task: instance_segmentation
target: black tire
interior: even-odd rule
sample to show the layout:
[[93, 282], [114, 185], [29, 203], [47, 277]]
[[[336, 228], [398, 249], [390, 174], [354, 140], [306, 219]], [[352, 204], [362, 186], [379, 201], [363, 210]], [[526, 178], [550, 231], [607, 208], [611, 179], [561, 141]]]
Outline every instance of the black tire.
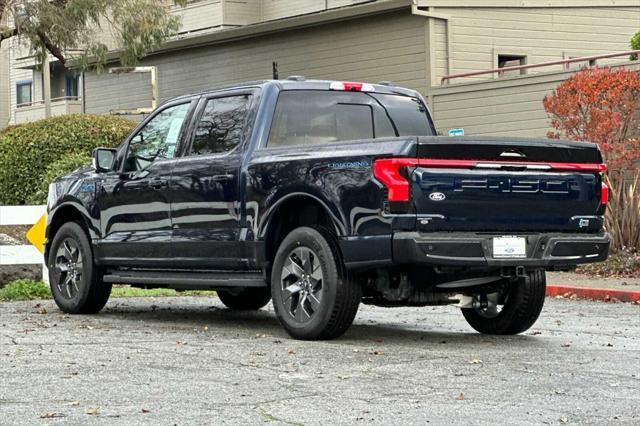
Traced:
[[[292, 231], [281, 243], [274, 260], [271, 281], [272, 300], [277, 317], [289, 335], [297, 339], [308, 340], [322, 340], [331, 339], [341, 336], [353, 322], [359, 306], [362, 295], [362, 289], [356, 282], [350, 280], [342, 262], [339, 248], [336, 240], [329, 231], [319, 228], [301, 227]], [[306, 278], [297, 279], [296, 270]], [[290, 289], [295, 287], [301, 288], [297, 291]]]
[[224, 305], [230, 309], [235, 310], [258, 310], [268, 304], [271, 299], [271, 293], [269, 288], [265, 287], [266, 288], [248, 288], [239, 290], [234, 292], [228, 291], [217, 291], [217, 295]]
[[546, 279], [544, 270], [537, 270], [529, 273], [524, 279], [512, 284], [502, 309], [495, 317], [489, 318], [474, 308], [461, 309], [464, 317], [471, 327], [482, 334], [503, 335], [512, 335], [521, 333], [529, 329], [539, 317], [545, 301]]
[[102, 275], [99, 270], [94, 264], [92, 249], [87, 234], [79, 224], [74, 222], [70, 222], [63, 225], [57, 232], [52, 241], [48, 262], [50, 285], [54, 300], [58, 306], [63, 312], [71, 314], [91, 314], [99, 312], [106, 304], [111, 292], [112, 284], [102, 282]]

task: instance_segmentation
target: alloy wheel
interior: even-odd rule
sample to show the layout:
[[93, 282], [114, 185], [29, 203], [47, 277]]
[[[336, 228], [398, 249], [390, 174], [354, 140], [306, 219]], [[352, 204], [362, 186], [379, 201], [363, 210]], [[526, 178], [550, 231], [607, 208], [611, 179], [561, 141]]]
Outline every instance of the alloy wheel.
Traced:
[[301, 246], [293, 249], [285, 260], [281, 276], [281, 289], [283, 305], [288, 314], [297, 322], [303, 324], [309, 322], [320, 308], [324, 291], [323, 274], [319, 259], [315, 252], [307, 247]]
[[60, 295], [66, 299], [73, 299], [80, 290], [81, 281], [83, 276], [83, 267], [82, 254], [79, 246], [75, 240], [67, 237], [62, 243], [57, 250], [55, 260], [55, 270], [58, 278], [55, 284], [59, 291]]

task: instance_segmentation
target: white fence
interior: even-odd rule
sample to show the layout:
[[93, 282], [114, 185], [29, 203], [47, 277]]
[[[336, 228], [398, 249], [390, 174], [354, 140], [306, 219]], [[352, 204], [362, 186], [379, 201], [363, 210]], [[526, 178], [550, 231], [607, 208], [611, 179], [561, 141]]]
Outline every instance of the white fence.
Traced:
[[[0, 226], [15, 225], [32, 225], [36, 223], [42, 215], [46, 213], [46, 206], [0, 206]], [[16, 265], [43, 264], [43, 256], [33, 245], [0, 245], [0, 265]]]

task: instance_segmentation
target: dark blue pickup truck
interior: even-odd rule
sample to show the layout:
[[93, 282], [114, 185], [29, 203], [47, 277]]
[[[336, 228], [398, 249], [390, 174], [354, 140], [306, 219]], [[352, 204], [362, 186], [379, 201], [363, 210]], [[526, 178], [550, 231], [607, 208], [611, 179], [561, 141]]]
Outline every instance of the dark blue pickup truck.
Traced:
[[231, 309], [259, 309], [272, 300], [278, 318], [289, 334], [300, 339], [327, 339], [339, 336], [350, 326], [361, 302], [381, 306], [453, 305], [460, 308], [469, 324], [481, 333], [514, 334], [528, 329], [538, 318], [545, 299], [545, 270], [566, 270], [582, 263], [602, 261], [608, 256], [609, 238], [602, 228], [608, 190], [601, 180], [605, 167], [597, 145], [554, 140], [438, 136], [426, 104], [417, 92], [385, 84], [320, 81], [292, 78], [282, 81], [262, 81], [178, 98], [167, 102], [142, 122], [118, 149], [95, 149], [93, 165], [52, 182], [49, 190], [46, 256], [54, 298], [59, 307], [67, 313], [96, 313], [106, 304], [113, 284], [120, 283], [147, 288], [216, 289], [222, 302]]

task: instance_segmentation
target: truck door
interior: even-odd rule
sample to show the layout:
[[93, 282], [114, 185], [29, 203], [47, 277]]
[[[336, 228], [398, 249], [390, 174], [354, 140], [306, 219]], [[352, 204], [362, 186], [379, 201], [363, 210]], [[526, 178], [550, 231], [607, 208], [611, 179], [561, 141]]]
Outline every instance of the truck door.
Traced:
[[97, 197], [101, 214], [101, 231], [102, 237], [97, 246], [97, 256], [106, 264], [113, 263], [124, 266], [156, 267], [166, 265], [171, 256], [171, 232], [169, 182], [175, 162], [174, 158], [177, 147], [183, 137], [186, 119], [194, 102], [187, 101], [171, 104], [157, 111], [130, 139], [117, 170], [106, 174]]
[[247, 118], [252, 93], [235, 91], [201, 99], [184, 157], [176, 162], [171, 182], [173, 246], [174, 260], [187, 267], [214, 269], [244, 269], [247, 264], [240, 235], [241, 206], [240, 201], [240, 168], [242, 163], [244, 142], [247, 138]]

